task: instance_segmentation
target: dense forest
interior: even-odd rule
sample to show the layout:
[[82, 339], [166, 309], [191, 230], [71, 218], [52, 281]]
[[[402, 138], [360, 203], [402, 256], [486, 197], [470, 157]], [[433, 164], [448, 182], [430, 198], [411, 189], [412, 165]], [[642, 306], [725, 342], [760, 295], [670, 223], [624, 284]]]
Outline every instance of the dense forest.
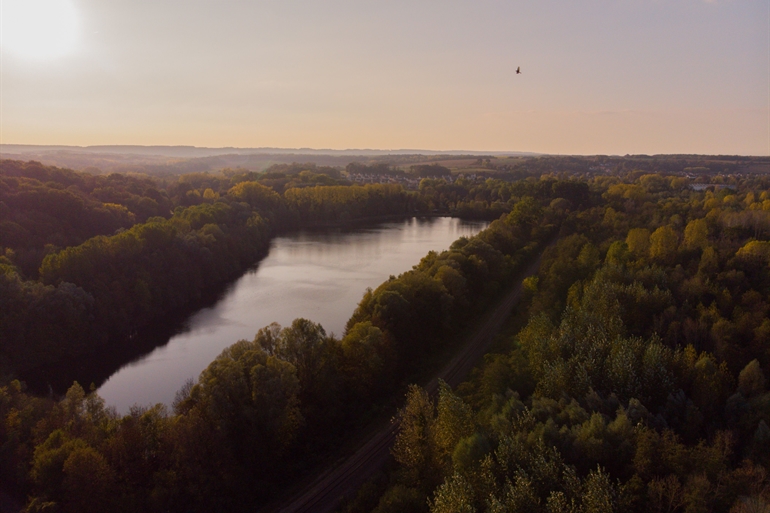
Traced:
[[770, 241], [770, 180], [752, 177], [733, 181], [727, 188], [694, 192], [679, 177], [635, 173], [621, 177], [598, 177], [591, 182], [592, 191], [601, 192], [602, 202], [569, 218], [557, 245], [548, 249], [538, 275], [526, 280], [529, 307], [517, 316], [523, 328], [500, 343], [469, 380], [454, 391], [445, 386], [435, 398], [413, 385], [397, 418], [399, 434], [392, 452], [397, 463], [388, 475], [366, 486], [346, 511], [514, 512], [707, 511], [755, 512], [770, 509], [770, 427], [770, 397], [766, 377], [770, 356]]
[[[760, 176], [714, 176], [717, 186], [694, 191], [687, 176], [633, 170], [576, 179], [551, 174], [519, 181], [424, 178], [411, 193], [396, 185], [345, 185], [341, 175], [319, 169], [284, 169], [258, 175], [230, 172], [190, 175], [162, 183], [143, 177], [95, 177], [38, 164], [2, 162], [0, 257], [0, 332], [5, 379], [0, 384], [0, 480], [28, 499], [28, 511], [234, 511], [262, 504], [368, 421], [396, 393], [403, 393], [432, 361], [456, 342], [456, 333], [485, 310], [511, 283], [517, 271], [550, 242], [538, 275], [524, 280], [528, 298], [510, 321], [511, 331], [466, 382], [453, 391], [444, 385], [435, 398], [412, 384], [395, 420], [399, 426], [393, 465], [344, 506], [347, 511], [513, 512], [676, 511], [765, 511], [770, 503], [770, 396], [765, 378], [770, 360], [770, 180]], [[85, 354], [94, 346], [131, 343], [131, 334], [158, 315], [180, 308], [255, 262], [274, 233], [307, 225], [435, 210], [497, 219], [476, 237], [457, 240], [447, 252], [427, 254], [414, 268], [365, 293], [340, 339], [328, 336], [321, 325], [302, 318], [283, 328], [274, 324], [227, 349], [178, 394], [172, 411], [161, 405], [134, 409], [123, 417], [76, 383], [61, 399], [31, 395], [15, 377], [70, 354]], [[88, 224], [88, 211], [101, 221]]]

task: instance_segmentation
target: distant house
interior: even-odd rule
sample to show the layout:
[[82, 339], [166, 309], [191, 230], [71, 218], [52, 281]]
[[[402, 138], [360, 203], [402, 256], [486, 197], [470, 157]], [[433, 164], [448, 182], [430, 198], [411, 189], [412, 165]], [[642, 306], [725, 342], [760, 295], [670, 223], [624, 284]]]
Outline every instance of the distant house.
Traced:
[[414, 190], [418, 189], [419, 183], [419, 179], [399, 175], [375, 174], [371, 174], [349, 173], [349, 180], [358, 184], [389, 184], [401, 184], [404, 188]]
[[716, 190], [724, 189], [730, 186], [723, 184], [702, 184], [698, 183], [696, 184], [690, 184], [690, 188], [696, 191], [702, 191], [712, 187]]

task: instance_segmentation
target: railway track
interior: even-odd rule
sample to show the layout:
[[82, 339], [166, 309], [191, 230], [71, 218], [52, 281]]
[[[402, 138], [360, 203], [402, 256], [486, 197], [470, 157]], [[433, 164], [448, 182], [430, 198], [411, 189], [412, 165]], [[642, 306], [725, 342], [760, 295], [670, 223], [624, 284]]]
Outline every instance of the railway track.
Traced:
[[[390, 458], [390, 449], [395, 441], [397, 429], [393, 423], [389, 422], [371, 436], [364, 444], [345, 460], [331, 467], [318, 477], [301, 493], [266, 511], [278, 513], [330, 513], [347, 497], [374, 475]], [[443, 380], [453, 388], [460, 384], [488, 350], [494, 339], [520, 299], [523, 291], [522, 280], [537, 272], [542, 258], [542, 253], [518, 276], [516, 284], [487, 316], [458, 352], [434, 378], [424, 387], [431, 396], [437, 393], [439, 380]]]

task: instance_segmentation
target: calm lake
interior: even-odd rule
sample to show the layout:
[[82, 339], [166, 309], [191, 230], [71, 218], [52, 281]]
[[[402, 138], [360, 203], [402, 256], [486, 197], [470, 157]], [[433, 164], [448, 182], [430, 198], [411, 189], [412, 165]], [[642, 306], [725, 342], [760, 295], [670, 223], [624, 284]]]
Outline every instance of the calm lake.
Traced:
[[347, 321], [368, 287], [375, 288], [389, 277], [407, 271], [431, 250], [446, 250], [458, 237], [474, 235], [487, 226], [487, 222], [469, 222], [451, 218], [414, 218], [404, 221], [384, 223], [362, 228], [299, 232], [275, 238], [268, 254], [259, 264], [230, 285], [213, 306], [199, 310], [186, 320], [183, 328], [164, 345], [115, 372], [97, 391], [107, 402], [123, 414], [134, 404], [148, 406], [157, 403], [171, 404], [177, 390], [190, 378], [195, 378], [225, 348], [240, 339], [252, 340], [256, 331], [274, 321], [286, 327], [296, 318], [303, 317], [322, 324], [328, 333], [341, 336]]

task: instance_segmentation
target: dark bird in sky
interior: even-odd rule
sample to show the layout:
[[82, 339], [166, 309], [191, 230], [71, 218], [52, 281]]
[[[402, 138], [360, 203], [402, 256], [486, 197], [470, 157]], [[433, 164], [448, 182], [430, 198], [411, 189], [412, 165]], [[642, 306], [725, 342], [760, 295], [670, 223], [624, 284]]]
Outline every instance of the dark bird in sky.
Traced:
[[516, 74], [521, 74], [520, 67], [517, 67]]

